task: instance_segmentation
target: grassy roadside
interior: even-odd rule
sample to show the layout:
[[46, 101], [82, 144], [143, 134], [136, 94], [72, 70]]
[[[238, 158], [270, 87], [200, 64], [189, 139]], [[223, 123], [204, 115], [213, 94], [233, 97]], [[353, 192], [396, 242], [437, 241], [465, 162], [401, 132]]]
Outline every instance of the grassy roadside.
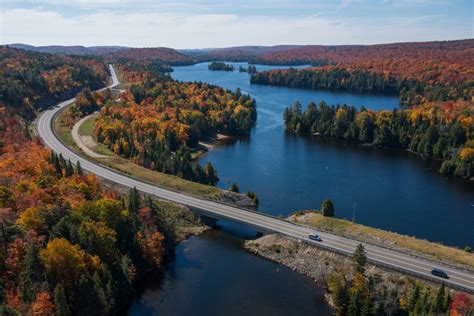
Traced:
[[[102, 144], [98, 144], [93, 150], [100, 154], [109, 156], [109, 158], [103, 159], [90, 159], [134, 177], [163, 187], [181, 191], [185, 193], [210, 199], [216, 199], [222, 194], [222, 190], [215, 187], [201, 184], [185, 180], [173, 175], [169, 175], [151, 170], [136, 164], [115, 154]], [[68, 122], [68, 110], [66, 109], [59, 114], [54, 124], [54, 128], [57, 133], [58, 137], [62, 139], [68, 146], [76, 151], [80, 152], [80, 148], [75, 143], [71, 135], [71, 128]], [[79, 134], [93, 136], [92, 130], [94, 117], [91, 117], [82, 124], [79, 129]]]
[[[93, 134], [94, 120], [95, 122], [96, 115], [92, 115], [80, 125], [78, 130], [78, 134], [82, 136], [91, 136], [95, 141]], [[96, 146], [92, 148], [91, 149], [95, 152], [102, 155], [109, 156], [113, 156], [114, 154], [107, 146], [103, 144], [96, 141]], [[102, 161], [103, 159], [99, 160]]]
[[92, 135], [95, 117], [95, 115], [93, 115], [91, 116], [81, 124], [78, 131], [79, 135]]
[[73, 139], [71, 134], [71, 130], [72, 126], [70, 126], [71, 122], [68, 121], [69, 114], [69, 110], [65, 109], [60, 112], [57, 116], [53, 123], [53, 127], [56, 132], [56, 133], [61, 140], [67, 145], [71, 148], [77, 151], [79, 148], [75, 143]]
[[433, 259], [464, 265], [469, 268], [474, 269], [474, 254], [454, 247], [450, 247], [409, 236], [404, 235], [358, 224], [353, 224], [349, 220], [326, 217], [315, 211], [300, 211], [291, 216], [290, 220], [300, 224], [316, 228], [323, 231], [330, 232], [359, 240], [394, 248], [403, 249], [425, 255]]
[[[329, 232], [376, 244], [404, 249], [422, 254], [434, 259], [463, 265], [474, 269], [474, 254], [459, 249], [438, 244], [416, 238], [358, 224], [353, 224], [349, 221], [342, 219], [324, 217], [318, 213], [309, 211], [296, 212], [290, 219], [295, 222]], [[138, 165], [113, 153], [102, 143], [92, 149], [99, 154], [108, 155], [108, 159], [95, 159], [97, 162], [139, 179], [168, 188], [181, 191], [189, 194], [206, 198], [215, 199], [221, 194], [221, 189], [185, 180], [175, 176], [154, 171]], [[54, 127], [59, 137], [68, 145], [76, 151], [80, 151], [73, 141], [70, 128], [67, 123], [67, 109], [58, 115], [58, 119], [55, 122]], [[92, 135], [93, 116], [78, 129], [81, 135]]]

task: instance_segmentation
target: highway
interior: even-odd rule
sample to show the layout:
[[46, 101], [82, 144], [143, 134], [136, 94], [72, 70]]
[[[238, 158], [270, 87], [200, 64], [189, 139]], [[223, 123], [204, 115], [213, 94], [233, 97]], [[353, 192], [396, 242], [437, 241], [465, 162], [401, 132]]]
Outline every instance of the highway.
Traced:
[[[56, 106], [41, 113], [35, 122], [38, 135], [45, 145], [75, 163], [80, 160], [82, 168], [100, 177], [128, 187], [134, 187], [145, 193], [194, 208], [213, 218], [230, 220], [244, 224], [263, 232], [273, 232], [292, 237], [304, 242], [345, 254], [352, 254], [359, 242], [355, 240], [323, 232], [316, 231], [310, 228], [299, 225], [259, 212], [252, 211], [213, 201], [200, 198], [157, 186], [135, 179], [92, 161], [76, 153], [70, 149], [57, 138], [52, 127], [58, 111], [72, 103], [76, 99], [71, 99], [60, 103]], [[436, 282], [444, 281], [446, 285], [469, 292], [474, 293], [474, 272], [463, 270], [450, 265], [446, 265], [416, 256], [370, 244], [363, 243], [369, 260], [379, 265]], [[440, 268], [448, 273], [450, 279], [441, 279], [430, 274], [433, 268]], [[101, 90], [116, 87], [119, 83], [114, 68], [110, 65], [110, 70], [112, 77], [111, 85]], [[323, 242], [314, 242], [307, 237], [311, 234], [317, 234], [322, 238]]]

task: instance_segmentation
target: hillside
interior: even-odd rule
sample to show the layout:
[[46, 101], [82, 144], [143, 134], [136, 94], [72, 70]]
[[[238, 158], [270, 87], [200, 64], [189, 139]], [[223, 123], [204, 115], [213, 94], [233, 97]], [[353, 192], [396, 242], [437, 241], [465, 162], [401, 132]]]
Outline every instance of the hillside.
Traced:
[[169, 48], [160, 47], [156, 48], [134, 48], [115, 52], [103, 55], [105, 58], [114, 59], [122, 58], [136, 60], [140, 60], [151, 59], [158, 60], [164, 63], [172, 65], [181, 65], [192, 64], [193, 60], [191, 57], [181, 53], [176, 50]]
[[344, 68], [369, 70], [374, 73], [386, 74], [390, 73], [408, 79], [412, 78], [424, 81], [438, 81], [442, 83], [453, 82], [458, 83], [468, 80], [473, 80], [474, 76], [474, 39], [451, 41], [429, 42], [398, 43], [390, 44], [358, 46], [351, 45], [343, 46], [307, 46], [263, 54], [259, 59], [259, 63], [290, 64], [309, 64], [317, 62], [328, 62]]
[[87, 47], [78, 45], [72, 46], [55, 45], [43, 46], [36, 46], [17, 43], [7, 45], [11, 48], [14, 48], [44, 53], [58, 54], [71, 55], [100, 55], [115, 52], [122, 50], [129, 49], [128, 47], [120, 46], [95, 46]]
[[72, 96], [84, 87], [97, 88], [103, 85], [107, 78], [107, 72], [105, 66], [100, 60], [90, 57], [80, 57], [62, 56], [33, 52], [11, 48], [0, 47], [0, 105], [16, 108], [16, 113], [25, 116], [32, 117], [35, 112], [43, 109], [68, 96]]
[[214, 61], [218, 60], [239, 62], [248, 61], [248, 62], [255, 61], [262, 55], [277, 52], [281, 52], [287, 50], [296, 48], [302, 46], [296, 45], [278, 45], [276, 46], [244, 46], [223, 48], [219, 48], [196, 50], [182, 50], [182, 52], [200, 61]]
[[[78, 88], [93, 88], [104, 83], [106, 76], [105, 65], [95, 58], [51, 55], [10, 48], [0, 48], [0, 276], [0, 315], [115, 315], [127, 308], [128, 299], [136, 290], [137, 282], [150, 272], [159, 270], [177, 242], [189, 234], [204, 229], [188, 209], [168, 202], [149, 199], [143, 201], [136, 190], [130, 190], [128, 195], [124, 193], [125, 189], [115, 185], [113, 190], [90, 173], [84, 173], [80, 163], [75, 164], [43, 146], [39, 140], [31, 137], [28, 128], [38, 111], [67, 97]], [[85, 102], [79, 98], [78, 103]]]

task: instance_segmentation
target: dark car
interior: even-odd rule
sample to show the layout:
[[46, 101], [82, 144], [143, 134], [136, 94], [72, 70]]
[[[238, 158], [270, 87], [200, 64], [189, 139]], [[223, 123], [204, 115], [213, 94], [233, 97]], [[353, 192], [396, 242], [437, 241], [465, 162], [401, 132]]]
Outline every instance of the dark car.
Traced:
[[440, 269], [436, 268], [434, 268], [433, 270], [432, 268], [431, 274], [435, 276], [447, 279], [449, 278], [448, 274], [444, 271]]
[[322, 240], [319, 235], [309, 235], [309, 239], [320, 242], [322, 242]]

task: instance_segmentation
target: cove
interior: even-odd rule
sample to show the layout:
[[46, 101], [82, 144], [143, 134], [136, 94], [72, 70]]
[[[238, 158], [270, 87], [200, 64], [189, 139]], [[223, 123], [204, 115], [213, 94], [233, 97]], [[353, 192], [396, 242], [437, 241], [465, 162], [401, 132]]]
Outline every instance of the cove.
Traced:
[[211, 230], [198, 237], [193, 237], [177, 246], [176, 257], [161, 274], [148, 280], [144, 285], [144, 289], [132, 303], [128, 315], [269, 315], [331, 315], [331, 310], [325, 300], [323, 288], [316, 286], [311, 279], [287, 268], [247, 252], [242, 247], [244, 237], [249, 239], [248, 231], [231, 223], [223, 223], [223, 230]]

